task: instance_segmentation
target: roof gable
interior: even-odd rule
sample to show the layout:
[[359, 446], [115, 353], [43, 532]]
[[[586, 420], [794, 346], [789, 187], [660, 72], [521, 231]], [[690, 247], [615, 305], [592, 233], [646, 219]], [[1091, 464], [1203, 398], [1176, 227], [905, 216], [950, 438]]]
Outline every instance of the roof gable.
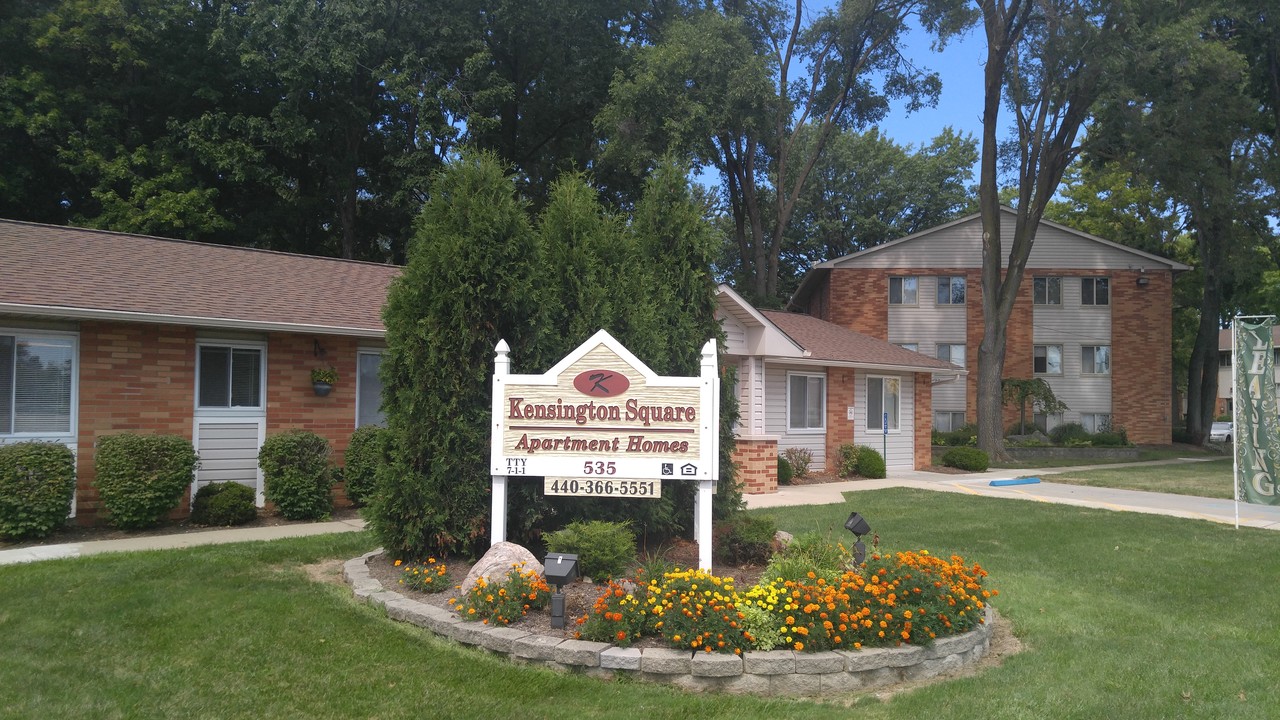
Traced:
[[56, 317], [118, 319], [233, 328], [274, 329], [377, 337], [385, 333], [380, 316], [390, 283], [401, 271], [395, 266], [200, 243], [113, 232], [0, 220], [0, 257], [4, 257], [7, 271], [0, 287], [0, 311]]

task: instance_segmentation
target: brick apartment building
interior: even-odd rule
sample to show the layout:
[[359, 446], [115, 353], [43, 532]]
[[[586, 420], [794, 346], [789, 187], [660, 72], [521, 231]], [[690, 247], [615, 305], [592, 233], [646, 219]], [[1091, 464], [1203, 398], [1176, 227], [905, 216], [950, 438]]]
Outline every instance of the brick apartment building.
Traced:
[[[1170, 443], [1174, 415], [1171, 346], [1172, 281], [1175, 273], [1190, 269], [1185, 265], [1046, 221], [1040, 225], [1009, 324], [1005, 366], [1005, 377], [1043, 377], [1069, 409], [1060, 414], [1035, 419], [1046, 430], [1065, 422], [1079, 422], [1092, 431], [1122, 425], [1132, 443]], [[933, 386], [933, 427], [945, 431], [976, 420], [977, 358], [983, 331], [981, 296], [982, 232], [980, 215], [974, 215], [812, 267], [791, 301], [791, 307], [836, 324], [969, 369], [964, 381]], [[1013, 236], [1016, 213], [1004, 207], [1001, 234], [1007, 239]], [[1005, 426], [1016, 420], [1016, 408], [1006, 407]]]
[[[388, 286], [400, 269], [389, 266], [82, 229], [0, 220], [0, 252], [5, 274], [0, 286], [0, 443], [39, 439], [67, 444], [77, 455], [77, 491], [73, 512], [82, 523], [92, 522], [100, 504], [94, 487], [94, 446], [99, 437], [124, 431], [181, 435], [193, 442], [202, 461], [191, 488], [213, 481], [239, 481], [262, 491], [256, 452], [267, 435], [295, 427], [314, 431], [330, 440], [339, 464], [352, 431], [360, 424], [380, 421], [380, 385], [377, 372], [384, 335], [380, 314]], [[327, 396], [316, 395], [309, 374], [316, 367], [334, 368], [340, 378]]]

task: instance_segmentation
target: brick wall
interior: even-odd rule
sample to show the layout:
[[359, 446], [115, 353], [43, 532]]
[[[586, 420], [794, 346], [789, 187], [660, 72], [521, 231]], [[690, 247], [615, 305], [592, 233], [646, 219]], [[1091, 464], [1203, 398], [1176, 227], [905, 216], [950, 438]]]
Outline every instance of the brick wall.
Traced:
[[841, 326], [883, 340], [888, 340], [888, 279], [890, 274], [887, 270], [836, 268], [830, 271], [825, 306], [826, 316], [820, 318]]
[[839, 447], [843, 444], [852, 444], [854, 440], [854, 421], [847, 419], [847, 408], [854, 406], [855, 379], [853, 370], [849, 368], [833, 368], [827, 370], [826, 419], [826, 465], [825, 470], [830, 473], [838, 473], [840, 460]]
[[777, 462], [778, 452], [776, 439], [746, 438], [739, 437], [736, 441], [732, 460], [737, 465], [738, 479], [745, 494], [761, 494], [777, 492]]
[[[80, 352], [78, 399], [77, 520], [82, 524], [91, 524], [100, 512], [101, 504], [94, 486], [94, 447], [98, 437], [125, 432], [170, 434], [192, 439], [195, 378], [195, 334], [193, 329], [179, 326], [133, 324], [87, 321], [80, 324], [79, 344]], [[189, 499], [184, 497], [182, 508], [186, 508]]]
[[[1111, 271], [1112, 355], [1112, 408], [1114, 421], [1124, 427], [1131, 442], [1139, 444], [1167, 444], [1171, 442], [1172, 429], [1171, 406], [1172, 378], [1171, 335], [1172, 272]], [[1138, 277], [1147, 278], [1148, 285], [1138, 286]]]
[[[195, 366], [196, 332], [192, 327], [87, 321], [80, 324], [77, 448], [77, 519], [82, 525], [96, 522], [101, 506], [93, 481], [94, 445], [100, 436], [124, 432], [171, 434], [192, 439], [195, 404]], [[318, 338], [326, 357], [316, 358], [314, 336], [274, 333], [268, 336], [266, 421], [268, 435], [292, 428], [309, 429], [329, 439], [334, 451], [332, 462], [340, 465], [355, 423], [356, 359], [357, 339], [334, 337]], [[312, 367], [334, 365], [340, 379], [328, 397], [315, 397], [309, 375]], [[184, 497], [176, 515], [185, 515], [189, 508], [189, 497]], [[346, 498], [338, 488], [337, 503], [345, 504]]]
[[913, 447], [914, 457], [914, 468], [918, 470], [927, 468], [932, 465], [932, 373], [914, 373], [914, 443]]

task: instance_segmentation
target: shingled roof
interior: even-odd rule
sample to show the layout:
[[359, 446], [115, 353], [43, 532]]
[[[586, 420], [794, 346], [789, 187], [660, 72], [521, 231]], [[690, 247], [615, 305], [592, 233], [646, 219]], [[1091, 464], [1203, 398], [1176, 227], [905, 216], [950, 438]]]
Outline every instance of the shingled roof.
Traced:
[[400, 267], [95, 230], [0, 220], [0, 256], [4, 270], [0, 278], [0, 312], [51, 317], [111, 319], [218, 327], [380, 337], [385, 333], [380, 314], [391, 281], [400, 274]]
[[890, 368], [895, 367], [918, 372], [941, 372], [963, 373], [964, 371], [943, 360], [939, 360], [805, 314], [778, 311], [762, 310], [764, 316], [808, 353], [806, 359]]

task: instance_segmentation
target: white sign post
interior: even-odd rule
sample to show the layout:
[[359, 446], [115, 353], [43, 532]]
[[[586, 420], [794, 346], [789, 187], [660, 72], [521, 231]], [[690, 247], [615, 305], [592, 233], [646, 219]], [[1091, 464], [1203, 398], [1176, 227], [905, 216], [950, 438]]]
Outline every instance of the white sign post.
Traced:
[[697, 481], [694, 524], [701, 568], [711, 569], [711, 505], [719, 468], [719, 385], [714, 338], [702, 347], [701, 370], [699, 377], [658, 376], [603, 329], [542, 375], [511, 375], [508, 345], [503, 340], [497, 344], [493, 382], [491, 460], [492, 488], [491, 545], [505, 540], [508, 477], [541, 477], [549, 494], [629, 498], [657, 498], [661, 479]]

